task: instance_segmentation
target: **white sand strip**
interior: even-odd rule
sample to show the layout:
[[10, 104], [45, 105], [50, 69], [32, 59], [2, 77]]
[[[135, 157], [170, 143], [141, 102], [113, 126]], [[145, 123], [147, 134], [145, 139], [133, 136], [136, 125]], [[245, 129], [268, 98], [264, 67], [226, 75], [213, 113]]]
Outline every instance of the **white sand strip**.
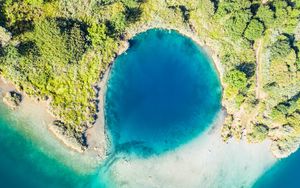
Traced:
[[224, 115], [221, 112], [215, 123], [214, 127], [209, 130], [194, 140], [192, 142], [162, 156], [158, 156], [147, 159], [120, 159], [115, 162], [105, 176], [109, 178], [108, 182], [116, 182], [118, 187], [129, 187], [133, 188], [148, 187], [146, 188], [155, 187], [173, 188], [176, 187], [215, 187], [248, 187], [252, 185], [258, 177], [277, 161], [269, 150], [269, 143], [265, 142], [261, 144], [249, 144], [244, 141], [239, 141], [232, 140], [227, 144], [222, 141], [220, 137], [220, 130]]

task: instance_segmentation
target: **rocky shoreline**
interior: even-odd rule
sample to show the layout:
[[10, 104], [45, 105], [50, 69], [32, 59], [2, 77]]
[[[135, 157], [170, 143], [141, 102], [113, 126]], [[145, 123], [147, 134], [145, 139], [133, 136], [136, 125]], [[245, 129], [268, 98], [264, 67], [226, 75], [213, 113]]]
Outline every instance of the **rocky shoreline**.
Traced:
[[[106, 149], [96, 150], [95, 148], [91, 149], [92, 146], [96, 145], [92, 143], [90, 147], [86, 147], [79, 143], [75, 137], [71, 135], [66, 132], [65, 128], [53, 124], [56, 120], [55, 116], [49, 111], [49, 102], [45, 101], [37, 100], [36, 98], [30, 97], [21, 91], [11, 82], [6, 80], [2, 77], [0, 77], [0, 88], [1, 96], [3, 103], [7, 106], [12, 110], [25, 111], [30, 109], [28, 108], [34, 108], [36, 107], [41, 108], [46, 113], [44, 121], [47, 125], [47, 128], [50, 134], [54, 136], [58, 140], [65, 146], [68, 148], [81, 154], [88, 155], [100, 159], [104, 159], [106, 155]], [[12, 93], [16, 93], [22, 97], [22, 101], [16, 105], [12, 100], [10, 94]], [[97, 144], [101, 143], [101, 145], [106, 146], [106, 138], [100, 140]], [[99, 138], [99, 134], [96, 130], [93, 136]], [[97, 120], [95, 124], [97, 126]], [[102, 126], [102, 124], [99, 125]], [[103, 134], [104, 135], [104, 130]]]

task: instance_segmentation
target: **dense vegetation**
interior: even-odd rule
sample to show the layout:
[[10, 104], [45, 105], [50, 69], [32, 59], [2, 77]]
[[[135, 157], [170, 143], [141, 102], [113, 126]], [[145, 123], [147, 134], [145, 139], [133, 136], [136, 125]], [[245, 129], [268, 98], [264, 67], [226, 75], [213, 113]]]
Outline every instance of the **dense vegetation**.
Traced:
[[232, 136], [240, 138], [245, 134], [249, 141], [257, 142], [268, 138], [272, 140], [274, 152], [281, 152], [285, 148], [289, 148], [285, 152], [291, 152], [300, 142], [299, 94], [300, 90], [300, 26], [299, 22], [300, 14], [300, 2], [296, 0], [271, 0], [267, 1], [251, 0], [95, 0], [88, 1], [72, 0], [0, 0], [0, 68], [2, 76], [11, 80], [28, 94], [51, 101], [52, 112], [70, 129], [80, 133], [95, 121], [96, 103], [96, 91], [93, 87], [128, 38], [136, 33], [152, 27], [174, 28], [181, 31], [186, 31], [196, 36], [218, 56], [224, 70], [220, 71], [224, 88], [223, 104], [226, 108], [228, 113], [222, 134], [225, 141]]

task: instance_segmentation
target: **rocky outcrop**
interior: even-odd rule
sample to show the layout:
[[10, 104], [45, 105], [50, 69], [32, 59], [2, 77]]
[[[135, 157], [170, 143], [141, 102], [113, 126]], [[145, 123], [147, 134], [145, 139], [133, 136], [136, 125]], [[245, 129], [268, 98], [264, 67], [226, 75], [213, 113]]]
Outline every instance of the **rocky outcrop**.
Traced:
[[23, 99], [23, 98], [22, 94], [16, 91], [10, 91], [6, 93], [5, 94], [3, 98], [3, 102], [7, 105], [13, 109], [15, 109], [22, 103]]
[[285, 158], [292, 154], [292, 153], [296, 152], [299, 147], [300, 143], [300, 138], [295, 138], [293, 139], [289, 138], [291, 139], [286, 139], [274, 141], [272, 142], [271, 147], [272, 154], [277, 158]]
[[79, 142], [78, 138], [70, 131], [67, 130], [63, 123], [57, 120], [54, 121], [54, 122], [48, 125], [48, 128], [50, 132], [64, 144], [68, 147], [80, 153], [83, 153], [86, 149], [86, 148], [83, 144]]

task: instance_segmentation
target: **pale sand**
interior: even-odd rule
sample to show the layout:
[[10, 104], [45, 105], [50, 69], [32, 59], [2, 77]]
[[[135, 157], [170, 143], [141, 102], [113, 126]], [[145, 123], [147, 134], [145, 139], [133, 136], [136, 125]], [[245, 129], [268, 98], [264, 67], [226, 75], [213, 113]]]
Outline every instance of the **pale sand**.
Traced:
[[[49, 136], [54, 136], [62, 145], [62, 147], [66, 147], [83, 155], [91, 157], [94, 161], [101, 162], [107, 157], [106, 153], [108, 145], [108, 140], [105, 133], [104, 120], [104, 113], [103, 108], [99, 108], [98, 118], [95, 124], [91, 128], [87, 129], [86, 133], [87, 137], [87, 142], [89, 146], [86, 150], [77, 141], [66, 136], [62, 134], [61, 130], [56, 127], [57, 126], [52, 126], [53, 121], [57, 119], [55, 117], [49, 110], [49, 101], [38, 101], [34, 98], [27, 95], [23, 92], [21, 92], [16, 88], [14, 84], [0, 76], [0, 91], [1, 95], [0, 99], [2, 100], [6, 92], [15, 90], [21, 93], [23, 97], [22, 103], [16, 108], [15, 112], [22, 116], [33, 120], [39, 123], [41, 127], [47, 128]], [[100, 80], [97, 86], [101, 87], [99, 94], [100, 105], [102, 105], [104, 100], [104, 96], [105, 88], [109, 73], [107, 70], [101, 82]]]
[[224, 118], [224, 114], [220, 113], [212, 128], [207, 131], [191, 142], [181, 147], [174, 151], [161, 156], [157, 156], [146, 159], [135, 159], [121, 158], [116, 160], [110, 167], [104, 177], [107, 182], [116, 182], [117, 187], [128, 187], [132, 188], [147, 187], [181, 188], [207, 187], [250, 187], [258, 177], [262, 175], [267, 169], [273, 165], [276, 161], [269, 150], [270, 143], [266, 142], [259, 144], [249, 144], [245, 141], [239, 141], [231, 140], [228, 144], [222, 141], [220, 137], [220, 129]]
[[[28, 97], [25, 93], [21, 93], [23, 96], [23, 100], [19, 107], [14, 110], [10, 110], [11, 118], [20, 123], [16, 124], [15, 128], [19, 130], [28, 137], [35, 140], [35, 144], [39, 145], [39, 148], [49, 156], [54, 157], [58, 160], [62, 161], [63, 163], [79, 172], [85, 172], [90, 171], [98, 167], [99, 163], [99, 156], [93, 151], [87, 150], [82, 153], [81, 146], [72, 141], [67, 139], [62, 135], [58, 132], [52, 130], [50, 124], [56, 119], [48, 111], [48, 103], [45, 101], [40, 101], [38, 102], [33, 98]], [[0, 100], [2, 101], [4, 94], [9, 91], [17, 90], [15, 86], [10, 82], [0, 77]]]
[[88, 149], [90, 153], [95, 153], [100, 161], [103, 161], [107, 156], [107, 150], [110, 146], [110, 142], [107, 136], [105, 128], [105, 118], [104, 109], [105, 99], [106, 85], [109, 77], [110, 69], [111, 68], [108, 68], [100, 82], [96, 85], [100, 88], [98, 95], [99, 105], [99, 111], [97, 114], [98, 117], [95, 123], [91, 128], [87, 129], [86, 133], [87, 143], [89, 147]]

